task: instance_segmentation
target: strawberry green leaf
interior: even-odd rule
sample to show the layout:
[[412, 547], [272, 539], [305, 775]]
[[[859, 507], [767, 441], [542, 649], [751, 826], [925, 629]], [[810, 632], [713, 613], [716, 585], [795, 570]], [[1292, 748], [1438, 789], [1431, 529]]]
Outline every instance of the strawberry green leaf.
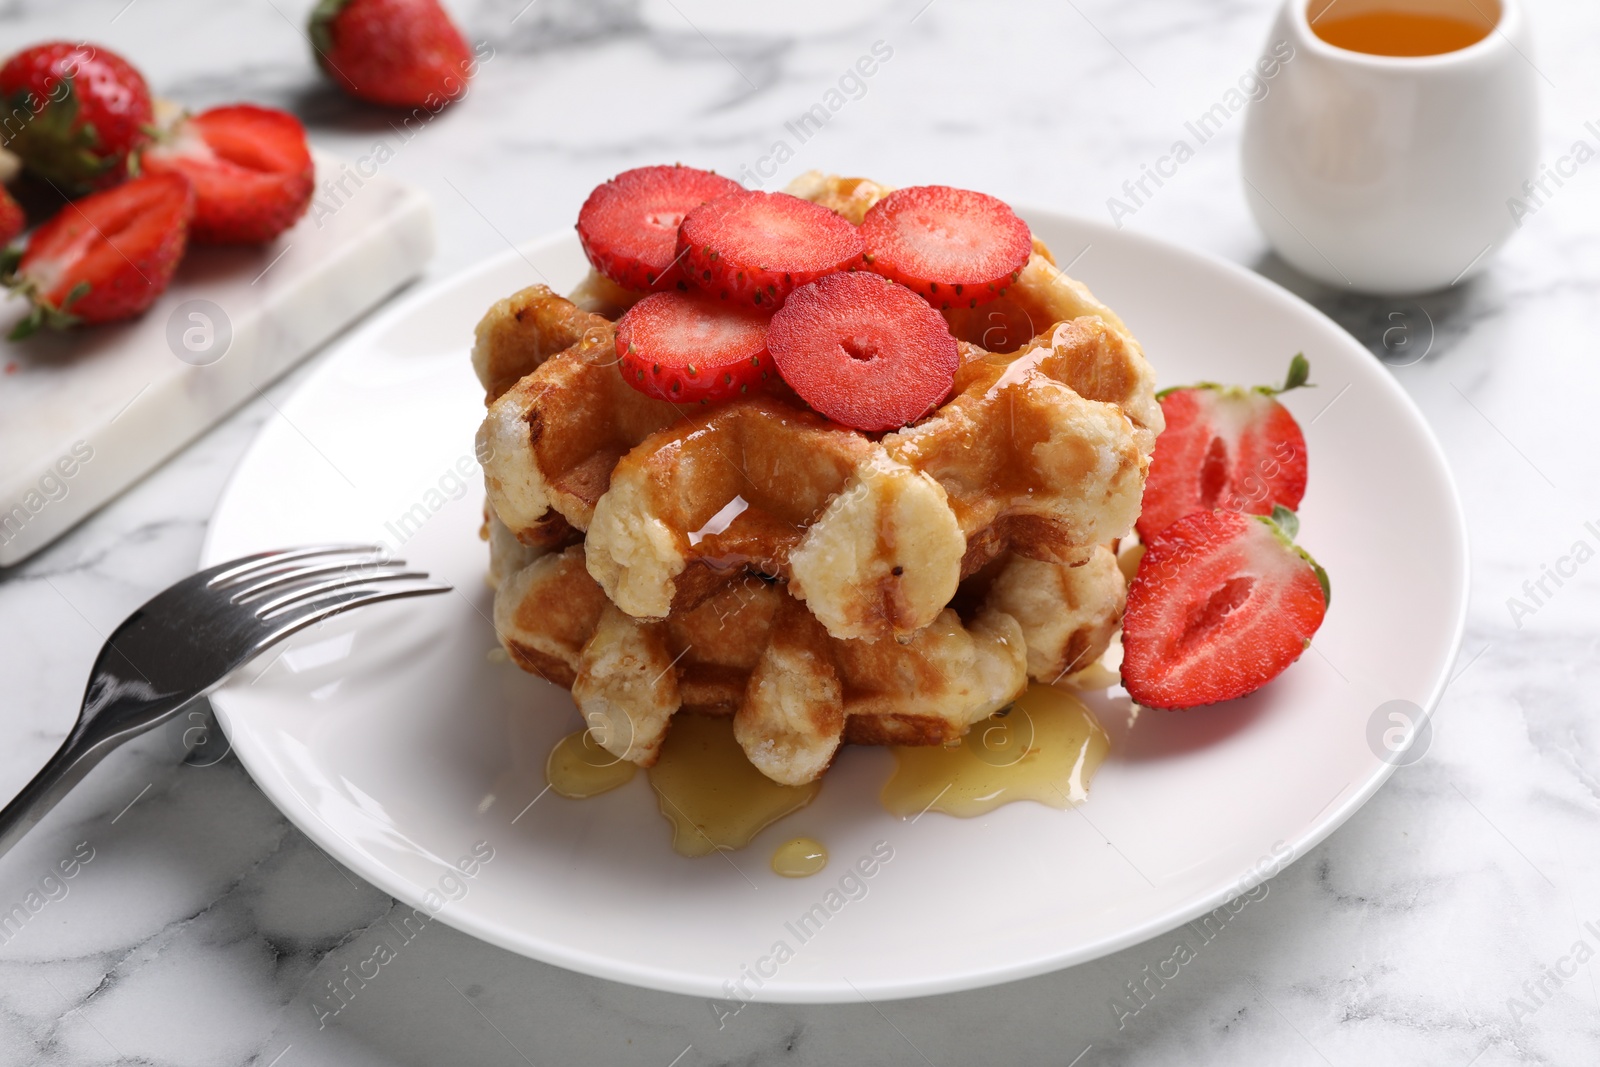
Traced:
[[69, 196], [87, 191], [93, 181], [117, 164], [117, 159], [101, 157], [102, 142], [92, 122], [76, 128], [81, 105], [73, 79], [68, 76], [63, 78], [67, 90], [60, 98], [47, 100], [37, 111], [28, 106], [26, 94], [15, 94], [8, 103], [14, 115], [19, 112], [28, 116], [21, 127], [7, 138], [7, 147], [22, 158], [28, 168]]
[[1292, 359], [1284, 385], [1277, 392], [1282, 393], [1287, 392], [1300, 387], [1309, 386], [1309, 362], [1302, 352], [1296, 354]]
[[1329, 577], [1325, 569], [1307, 554], [1302, 551], [1302, 554], [1310, 564], [1316, 575], [1323, 593], [1325, 605], [1331, 605], [1331, 589]]
[[1217, 382], [1203, 381], [1188, 385], [1169, 387], [1156, 392], [1158, 402], [1173, 393], [1191, 389], [1208, 389], [1238, 394], [1253, 392], [1268, 396], [1277, 396], [1297, 388], [1316, 388], [1309, 380], [1309, 362], [1303, 353], [1296, 353], [1292, 360], [1283, 386], [1258, 385], [1249, 390], [1237, 386], [1227, 386]]
[[1299, 529], [1299, 521], [1295, 512], [1281, 505], [1274, 505], [1271, 519], [1288, 537], [1292, 541], [1297, 537]]
[[26, 316], [17, 322], [7, 336], [7, 341], [16, 342], [24, 340], [33, 335], [38, 329], [42, 320], [37, 307]]
[[326, 68], [328, 62], [327, 55], [335, 46], [330, 26], [332, 22], [349, 2], [349, 0], [319, 0], [309, 16], [308, 36], [317, 55], [318, 63]]
[[1297, 353], [1292, 358], [1283, 386], [1257, 386], [1254, 391], [1267, 396], [1281, 395], [1297, 388], [1316, 388], [1314, 384], [1309, 382], [1309, 362], [1303, 353]]
[[55, 313], [65, 318], [73, 318], [68, 313], [72, 305], [88, 293], [92, 287], [87, 281], [79, 281], [69, 292]]

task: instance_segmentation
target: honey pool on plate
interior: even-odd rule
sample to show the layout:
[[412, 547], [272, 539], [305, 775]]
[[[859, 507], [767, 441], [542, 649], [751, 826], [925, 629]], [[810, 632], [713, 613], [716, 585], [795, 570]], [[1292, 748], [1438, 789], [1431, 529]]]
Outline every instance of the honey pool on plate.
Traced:
[[563, 737], [551, 751], [546, 764], [546, 779], [552, 791], [569, 799], [585, 799], [624, 785], [633, 778], [636, 768], [634, 764], [616, 757], [598, 744], [588, 730], [580, 730]]
[[[879, 795], [886, 810], [903, 818], [915, 818], [930, 810], [965, 818], [985, 814], [1003, 805], [1028, 799], [1062, 810], [1088, 799], [1088, 783], [1110, 749], [1108, 737], [1085, 705], [1069, 691], [1045, 685], [1032, 685], [1009, 707], [972, 727], [964, 738], [949, 745], [894, 747], [895, 770]], [[657, 762], [647, 773], [661, 812], [672, 827], [672, 848], [687, 857], [743, 848], [764, 828], [808, 805], [822, 789], [822, 781], [789, 787], [769, 780], [749, 762], [733, 736], [732, 720], [689, 715], [675, 718]], [[624, 785], [633, 778], [635, 767], [602, 749], [585, 730], [565, 736], [552, 748], [545, 769], [551, 791], [572, 799], [585, 799]], [[822, 870], [827, 864], [827, 847], [810, 837], [796, 837], [779, 846], [770, 861], [773, 871], [787, 877], [805, 877]]]
[[796, 837], [779, 846], [772, 856], [771, 865], [774, 872], [785, 877], [807, 877], [821, 871], [827, 865], [828, 855], [825, 846], [809, 837]]
[[690, 715], [677, 718], [669, 729], [657, 763], [647, 771], [662, 813], [673, 826], [673, 849], [687, 856], [705, 855], [717, 849], [740, 849], [765, 827], [810, 803], [821, 789], [821, 781], [798, 786], [784, 786], [764, 776], [744, 755], [733, 735], [732, 720]]
[[1085, 705], [1071, 693], [1045, 685], [1032, 685], [1011, 707], [974, 726], [959, 742], [948, 746], [900, 747], [893, 750], [897, 768], [880, 795], [888, 811], [907, 819], [930, 810], [963, 817], [983, 815], [1007, 803], [1030, 800], [1063, 810], [1088, 798], [1088, 783], [1109, 750], [1109, 738]]

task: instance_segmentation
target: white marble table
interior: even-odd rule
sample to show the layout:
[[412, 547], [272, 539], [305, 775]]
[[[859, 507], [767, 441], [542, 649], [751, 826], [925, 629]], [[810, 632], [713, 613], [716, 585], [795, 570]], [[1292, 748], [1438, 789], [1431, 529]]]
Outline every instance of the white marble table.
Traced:
[[[1435, 426], [1460, 481], [1474, 541], [1474, 602], [1458, 679], [1444, 696], [1431, 748], [1320, 848], [1299, 859], [1139, 1013], [1118, 1019], [1111, 1002], [1170, 950], [1164, 937], [1082, 967], [1000, 988], [924, 1000], [829, 1007], [751, 1006], [720, 1030], [706, 1003], [585, 978], [493, 949], [436, 922], [319, 1031], [313, 1005], [394, 903], [331, 862], [273, 809], [216, 741], [183, 762], [185, 720], [116, 754], [0, 864], [0, 912], [39, 891], [44, 905], [0, 940], [0, 1064], [640, 1064], [1193, 1064], [1594, 1064], [1600, 1057], [1600, 998], [1592, 955], [1600, 948], [1600, 564], [1585, 563], [1519, 618], [1507, 606], [1582, 539], [1599, 548], [1600, 422], [1598, 168], [1583, 168], [1540, 207], [1484, 276], [1460, 290], [1414, 301], [1360, 299], [1311, 287], [1268, 256], [1241, 197], [1234, 120], [1124, 223], [1252, 266], [1316, 301], [1383, 357]], [[814, 1], [782, 14], [703, 0], [458, 0], [468, 36], [493, 47], [471, 98], [408, 135], [332, 94], [317, 79], [298, 29], [310, 0], [16, 0], [0, 6], [3, 52], [49, 36], [88, 37], [135, 57], [160, 93], [197, 105], [251, 98], [295, 108], [321, 148], [355, 159], [389, 145], [386, 169], [433, 194], [441, 227], [435, 277], [570, 222], [596, 180], [637, 163], [679, 159], [775, 185], [804, 168], [976, 186], [1009, 198], [1094, 215], [1248, 69], [1268, 27], [1268, 0], [1081, 0], [1066, 4]], [[304, 372], [292, 375], [40, 556], [0, 575], [1, 795], [8, 796], [40, 766], [68, 728], [100, 636], [151, 593], [192, 569], [210, 510], [234, 462]], [[1600, 8], [1535, 0], [1536, 62], [1546, 84], [1545, 158], [1570, 152], [1600, 96]], [[803, 144], [787, 127], [880, 40], [893, 56]], [[1425, 554], [1430, 547], [1396, 528], [1394, 552]], [[43, 882], [65, 860], [73, 878]], [[776, 141], [793, 152], [774, 172]]]

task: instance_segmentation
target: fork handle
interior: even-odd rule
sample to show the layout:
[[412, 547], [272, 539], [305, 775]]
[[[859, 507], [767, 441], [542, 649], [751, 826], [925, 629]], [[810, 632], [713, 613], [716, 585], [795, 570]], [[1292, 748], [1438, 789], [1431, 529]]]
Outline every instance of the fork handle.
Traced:
[[0, 813], [0, 856], [4, 855], [20, 839], [110, 752], [126, 741], [174, 717], [190, 701], [179, 700], [134, 725], [123, 721], [114, 732], [105, 728], [106, 720], [117, 721], [114, 716], [79, 723], [44, 766]]

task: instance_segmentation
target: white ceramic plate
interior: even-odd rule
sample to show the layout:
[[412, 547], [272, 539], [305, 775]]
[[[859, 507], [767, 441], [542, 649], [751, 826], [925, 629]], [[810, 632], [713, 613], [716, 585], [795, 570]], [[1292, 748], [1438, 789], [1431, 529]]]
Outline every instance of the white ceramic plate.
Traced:
[[[935, 814], [900, 822], [875, 800], [892, 762], [885, 750], [845, 750], [813, 806], [762, 833], [747, 850], [690, 860], [676, 855], [644, 775], [614, 793], [578, 803], [544, 791], [543, 761], [554, 740], [581, 725], [567, 693], [486, 656], [495, 646], [479, 525], [482, 493], [472, 445], [483, 402], [467, 361], [473, 326], [491, 302], [537, 280], [568, 289], [586, 266], [573, 234], [542, 241], [406, 298], [348, 337], [263, 431], [223, 496], [204, 553], [206, 564], [271, 547], [326, 541], [383, 540], [460, 592], [345, 616], [219, 691], [213, 699], [238, 756], [270, 798], [318, 844], [385, 891], [491, 943], [574, 970], [668, 991], [723, 998], [732, 982], [764, 1001], [818, 1002], [935, 994], [1010, 980], [1082, 962], [1158, 934], [1212, 909], [1323, 839], [1376, 791], [1391, 769], [1367, 740], [1375, 709], [1398, 698], [1431, 710], [1445, 685], [1464, 623], [1468, 558], [1460, 507], [1442, 452], [1414, 406], [1370, 353], [1309, 305], [1243, 269], [1100, 224], [1032, 211], [1034, 228], [1066, 263], [1092, 245], [1073, 270], [1128, 321], [1165, 383], [1279, 381], [1293, 352], [1306, 352], [1318, 387], [1285, 398], [1305, 428], [1311, 460], [1300, 540], [1332, 573], [1333, 604], [1312, 651], [1258, 695], [1209, 710], [1128, 718], [1126, 697], [1100, 704], [1115, 745], [1084, 807], [1067, 813], [1023, 802], [970, 821]], [[799, 832], [825, 841], [833, 861], [812, 879], [782, 880], [767, 867], [774, 847]], [[474, 849], [494, 856], [467, 879], [452, 872]], [[875, 849], [893, 856], [864, 879], [850, 869]], [[802, 941], [795, 922], [819, 903], [826, 920]], [[1400, 542], [1430, 545], [1428, 553], [1399, 552]]]

